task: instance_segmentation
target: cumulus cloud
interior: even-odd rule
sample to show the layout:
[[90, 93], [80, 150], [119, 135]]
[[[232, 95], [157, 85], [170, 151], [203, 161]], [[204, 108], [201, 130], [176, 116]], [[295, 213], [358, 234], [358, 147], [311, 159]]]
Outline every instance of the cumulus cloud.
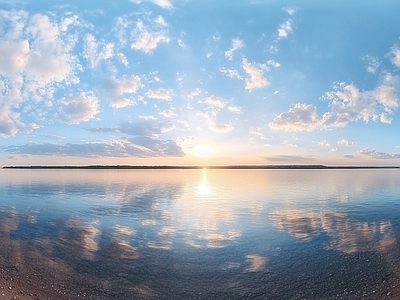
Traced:
[[267, 79], [263, 77], [263, 66], [257, 66], [256, 64], [250, 63], [246, 60], [248, 59], [243, 59], [242, 64], [243, 69], [244, 69], [248, 76], [246, 79], [245, 84], [245, 88], [250, 91], [256, 88], [261, 88], [270, 84]]
[[61, 110], [62, 119], [66, 122], [70, 124], [76, 124], [87, 121], [93, 118], [98, 112], [98, 106], [99, 108], [98, 100], [92, 92], [84, 93], [86, 92], [82, 92], [77, 94], [73, 94], [63, 98], [60, 100]]
[[400, 159], [400, 154], [398, 153], [391, 153], [377, 152], [376, 150], [372, 149], [363, 149], [356, 152], [360, 155], [375, 159], [381, 159], [385, 160], [390, 159]]
[[149, 98], [157, 99], [161, 100], [168, 101], [172, 100], [173, 91], [169, 89], [158, 89], [156, 90], [150, 90], [146, 92], [146, 96]]
[[362, 120], [366, 122], [371, 120], [375, 121], [379, 121], [383, 123], [391, 123], [390, 116], [394, 110], [398, 108], [398, 90], [400, 82], [400, 77], [389, 74], [385, 74], [382, 84], [370, 91], [361, 91], [353, 84], [346, 84], [342, 83], [338, 84], [332, 92], [326, 93], [325, 97], [330, 103], [332, 108], [330, 112], [325, 113], [322, 119], [322, 125], [325, 127], [342, 127], [351, 122]]
[[2, 124], [0, 133], [4, 136], [14, 135], [20, 131], [30, 131], [38, 127], [35, 123], [25, 124], [20, 115], [13, 110], [23, 108], [30, 102], [34, 102], [37, 108], [39, 103], [45, 104], [49, 99], [54, 98], [55, 86], [66, 86], [75, 84], [79, 82], [76, 73], [81, 70], [77, 57], [71, 53], [76, 43], [76, 37], [66, 31], [78, 17], [74, 16], [57, 19], [55, 17], [42, 14], [31, 15], [23, 11], [0, 11], [0, 15], [3, 30], [0, 39], [0, 74], [2, 90], [2, 102], [0, 123]]
[[111, 106], [117, 108], [121, 108], [135, 103], [133, 96], [138, 90], [139, 88], [143, 87], [140, 76], [134, 75], [125, 75], [119, 78], [111, 78], [105, 83], [103, 87], [107, 96]]
[[344, 146], [353, 146], [356, 144], [353, 142], [349, 141], [345, 139], [341, 139], [343, 140], [339, 140], [338, 143], [339, 145]]
[[167, 24], [165, 22], [163, 18], [160, 16], [153, 20], [151, 26], [146, 26], [140, 19], [136, 24], [136, 26], [133, 32], [133, 38], [134, 40], [131, 45], [131, 48], [137, 50], [142, 51], [148, 53], [152, 52], [161, 43], [169, 43], [170, 39], [165, 28]]
[[0, 109], [0, 137], [14, 136], [18, 132], [31, 132], [39, 127], [37, 124], [33, 123], [26, 124], [21, 122], [19, 114], [11, 110], [10, 107], [2, 106]]
[[277, 115], [269, 125], [272, 129], [291, 131], [310, 131], [318, 129], [324, 129], [345, 127], [350, 122], [362, 121], [367, 122], [372, 120], [377, 122], [388, 123], [392, 122], [390, 117], [399, 105], [398, 92], [400, 84], [400, 77], [390, 74], [386, 74], [383, 78], [381, 84], [374, 89], [369, 91], [361, 91], [353, 84], [338, 83], [332, 91], [325, 94], [323, 99], [328, 101], [330, 106], [331, 110], [323, 114], [322, 118], [318, 118], [315, 106], [297, 103], [294, 107], [290, 108], [288, 112]]
[[318, 126], [319, 122], [317, 112], [315, 106], [302, 103], [297, 103], [285, 113], [282, 113], [275, 117], [273, 121], [269, 125], [272, 129], [276, 130], [297, 131], [310, 131], [315, 130]]
[[100, 46], [96, 39], [92, 34], [89, 34], [85, 36], [84, 41], [84, 47], [83, 56], [89, 63], [91, 67], [91, 68], [95, 68], [102, 60], [106, 60], [111, 58], [114, 54], [114, 44], [112, 43], [102, 44], [101, 50], [100, 48], [99, 50]]
[[231, 48], [225, 52], [225, 56], [227, 59], [232, 60], [234, 52], [243, 47], [244, 47], [244, 44], [242, 40], [236, 38], [232, 40]]

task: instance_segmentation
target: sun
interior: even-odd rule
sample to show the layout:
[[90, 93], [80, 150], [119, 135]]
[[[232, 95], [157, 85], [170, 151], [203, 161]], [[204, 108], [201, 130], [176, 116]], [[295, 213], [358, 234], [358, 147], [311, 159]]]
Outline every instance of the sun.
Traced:
[[205, 158], [211, 156], [213, 152], [213, 150], [209, 145], [203, 144], [199, 144], [201, 145], [197, 145], [194, 150], [195, 150], [195, 154], [200, 157]]

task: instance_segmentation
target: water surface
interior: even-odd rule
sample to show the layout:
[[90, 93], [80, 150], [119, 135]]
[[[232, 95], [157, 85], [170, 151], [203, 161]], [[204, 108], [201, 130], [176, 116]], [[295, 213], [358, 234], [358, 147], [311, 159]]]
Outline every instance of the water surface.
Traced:
[[203, 170], [1, 170], [0, 175], [0, 258], [5, 268], [14, 269], [29, 280], [40, 282], [62, 294], [94, 299], [108, 299], [112, 297], [123, 299], [195, 299], [235, 299], [239, 298], [270, 299], [373, 299], [400, 297], [395, 290], [399, 286], [400, 266], [399, 244], [400, 226], [400, 171], [395, 169], [360, 170]]

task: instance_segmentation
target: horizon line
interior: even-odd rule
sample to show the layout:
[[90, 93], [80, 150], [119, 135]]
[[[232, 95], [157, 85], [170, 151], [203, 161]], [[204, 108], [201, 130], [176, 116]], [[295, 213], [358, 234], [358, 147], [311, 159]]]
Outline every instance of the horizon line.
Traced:
[[2, 169], [386, 169], [400, 169], [400, 166], [374, 166], [362, 165], [358, 166], [340, 165], [336, 166], [317, 164], [273, 164], [271, 165], [209, 165], [205, 166], [197, 165], [27, 165], [7, 166], [3, 166]]

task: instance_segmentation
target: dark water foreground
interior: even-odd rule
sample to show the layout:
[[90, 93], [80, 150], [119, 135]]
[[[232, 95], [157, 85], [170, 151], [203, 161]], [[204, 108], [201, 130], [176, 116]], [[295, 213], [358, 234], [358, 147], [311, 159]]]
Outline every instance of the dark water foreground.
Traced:
[[2, 170], [0, 177], [0, 231], [0, 265], [4, 297], [30, 299], [249, 299], [400, 299], [400, 254], [399, 250], [400, 222], [400, 171], [394, 170], [113, 170]]

